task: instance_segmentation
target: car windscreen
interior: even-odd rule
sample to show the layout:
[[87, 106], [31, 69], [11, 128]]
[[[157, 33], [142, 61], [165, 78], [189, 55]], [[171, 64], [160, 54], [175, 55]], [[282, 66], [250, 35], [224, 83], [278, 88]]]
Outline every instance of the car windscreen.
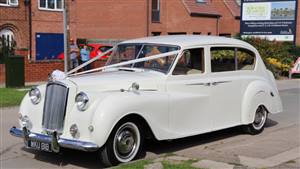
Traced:
[[[179, 50], [178, 46], [169, 45], [151, 44], [120, 44], [115, 48], [108, 61], [106, 65], [111, 65], [127, 61], [129, 61], [142, 58], [146, 58], [152, 56], [174, 51]], [[164, 73], [168, 73], [168, 72], [172, 65], [177, 55], [173, 54], [174, 55], [169, 55], [167, 56], [154, 59], [140, 62], [126, 65], [126, 67], [145, 69], [150, 69], [156, 71], [158, 71]]]

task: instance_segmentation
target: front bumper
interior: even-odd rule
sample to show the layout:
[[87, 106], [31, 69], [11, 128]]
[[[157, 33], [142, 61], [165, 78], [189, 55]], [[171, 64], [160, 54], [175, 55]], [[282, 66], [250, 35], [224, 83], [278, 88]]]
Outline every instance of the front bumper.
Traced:
[[37, 141], [52, 144], [59, 145], [57, 146], [67, 148], [74, 149], [84, 151], [89, 151], [87, 152], [96, 151], [100, 148], [99, 147], [98, 145], [94, 143], [76, 140], [67, 139], [55, 137], [47, 135], [35, 133], [33, 133], [29, 131], [25, 128], [21, 129], [14, 127], [13, 126], [10, 130], [10, 134], [16, 137], [20, 137], [25, 139], [25, 141], [28, 140]]

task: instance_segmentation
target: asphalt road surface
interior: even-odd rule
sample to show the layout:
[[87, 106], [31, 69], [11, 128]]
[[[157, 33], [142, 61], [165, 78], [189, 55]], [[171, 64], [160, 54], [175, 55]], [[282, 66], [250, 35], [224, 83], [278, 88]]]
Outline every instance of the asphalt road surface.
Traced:
[[[255, 167], [267, 166], [263, 168], [289, 168], [293, 169], [300, 168], [300, 106], [300, 81], [296, 81], [295, 85], [285, 84], [281, 84], [280, 94], [283, 102], [284, 112], [279, 114], [269, 116], [269, 120], [265, 130], [262, 134], [254, 136], [243, 134], [238, 127], [228, 129], [192, 137], [172, 141], [152, 142], [147, 142], [145, 158], [156, 158], [160, 155], [166, 153], [171, 153], [192, 158], [212, 160], [237, 165]], [[17, 117], [18, 107], [2, 108], [0, 114], [1, 119], [0, 148], [0, 168], [85, 168], [101, 168], [101, 164], [98, 161], [98, 153], [88, 153], [71, 150], [65, 150], [59, 154], [40, 152], [33, 150], [25, 149], [22, 139], [11, 136], [8, 132], [11, 126], [17, 126]]]

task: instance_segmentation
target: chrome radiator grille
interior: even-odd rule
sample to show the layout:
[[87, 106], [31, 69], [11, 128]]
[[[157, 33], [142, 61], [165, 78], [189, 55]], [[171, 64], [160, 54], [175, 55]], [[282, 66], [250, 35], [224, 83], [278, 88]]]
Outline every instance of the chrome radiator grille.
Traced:
[[68, 88], [62, 84], [56, 83], [48, 83], [45, 96], [45, 100], [44, 107], [42, 124], [43, 128], [47, 130], [51, 130], [62, 131], [63, 129], [64, 120], [66, 111], [66, 108], [68, 96]]

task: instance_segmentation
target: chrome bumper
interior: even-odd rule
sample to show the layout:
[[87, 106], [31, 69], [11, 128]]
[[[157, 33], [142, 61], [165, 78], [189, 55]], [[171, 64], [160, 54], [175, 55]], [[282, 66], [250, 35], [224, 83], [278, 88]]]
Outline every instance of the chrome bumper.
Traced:
[[10, 130], [10, 134], [16, 137], [20, 137], [25, 139], [25, 141], [28, 140], [37, 141], [46, 143], [53, 144], [53, 142], [60, 147], [68, 148], [73, 149], [84, 151], [89, 151], [87, 152], [96, 151], [100, 148], [99, 147], [98, 145], [94, 143], [81, 141], [68, 139], [60, 138], [55, 138], [52, 136], [42, 134], [34, 133], [33, 133], [29, 131], [25, 128], [24, 129], [20, 129], [15, 127], [12, 127]]

